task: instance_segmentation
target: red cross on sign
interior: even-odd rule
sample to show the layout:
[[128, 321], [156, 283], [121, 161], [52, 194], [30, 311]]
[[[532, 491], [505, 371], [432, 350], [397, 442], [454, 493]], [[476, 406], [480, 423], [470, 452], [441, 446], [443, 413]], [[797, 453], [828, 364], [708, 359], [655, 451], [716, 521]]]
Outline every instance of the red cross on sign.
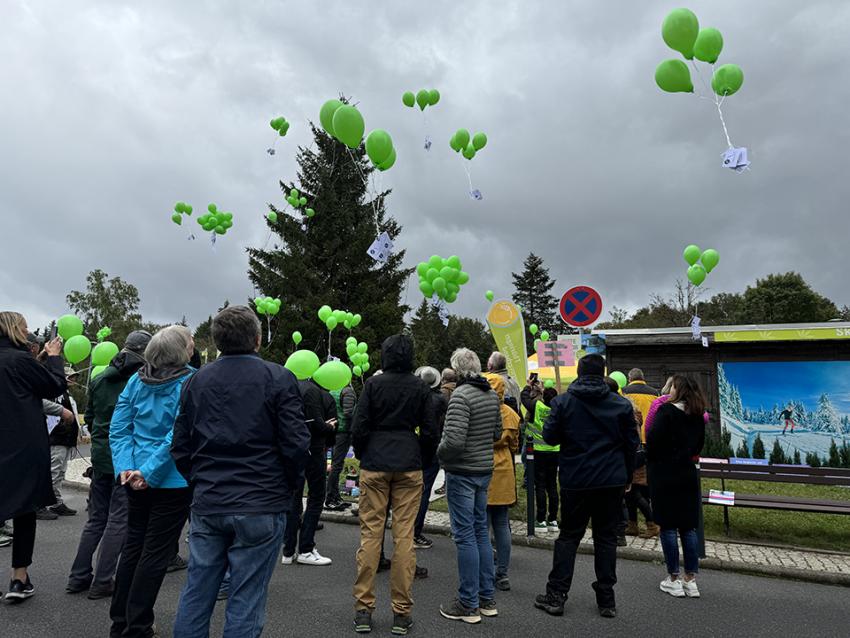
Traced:
[[585, 327], [595, 322], [602, 313], [602, 302], [601, 297], [597, 291], [587, 286], [577, 286], [567, 291], [561, 299], [559, 306], [560, 316], [565, 323], [574, 327]]

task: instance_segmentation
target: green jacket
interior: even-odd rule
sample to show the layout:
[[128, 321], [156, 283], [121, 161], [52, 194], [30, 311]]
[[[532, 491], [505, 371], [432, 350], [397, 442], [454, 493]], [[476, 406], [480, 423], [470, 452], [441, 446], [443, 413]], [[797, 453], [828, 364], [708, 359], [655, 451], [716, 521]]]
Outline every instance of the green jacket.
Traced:
[[85, 415], [85, 420], [91, 434], [91, 462], [94, 470], [99, 473], [113, 475], [114, 473], [109, 437], [109, 433], [112, 417], [118, 398], [132, 375], [142, 367], [145, 359], [134, 353], [125, 351], [118, 354], [101, 374], [92, 381], [89, 388], [89, 395]]
[[532, 435], [534, 450], [542, 452], [560, 452], [560, 445], [551, 446], [545, 443], [542, 436], [543, 426], [552, 409], [539, 399], [535, 403], [533, 418], [529, 420], [528, 427], [528, 432]]

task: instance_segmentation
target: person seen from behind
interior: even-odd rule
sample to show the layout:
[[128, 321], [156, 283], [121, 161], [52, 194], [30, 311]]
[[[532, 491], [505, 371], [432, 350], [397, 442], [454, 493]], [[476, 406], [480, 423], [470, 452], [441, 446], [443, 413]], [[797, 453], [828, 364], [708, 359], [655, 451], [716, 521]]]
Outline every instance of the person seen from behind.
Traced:
[[539, 389], [539, 381], [535, 378], [522, 392], [522, 403], [528, 414], [526, 432], [533, 438], [535, 503], [535, 533], [559, 532], [557, 520], [559, 506], [558, 481], [559, 445], [551, 445], [544, 440], [543, 435], [544, 424], [551, 411], [551, 404], [557, 395], [557, 391], [554, 387]]
[[340, 511], [348, 508], [350, 504], [343, 501], [340, 495], [339, 481], [351, 444], [351, 424], [357, 400], [356, 393], [350, 384], [341, 390], [330, 393], [334, 399], [337, 415], [337, 423], [334, 446], [332, 453], [332, 464], [328, 477], [325, 501], [325, 509], [332, 511]]
[[[427, 549], [433, 546], [433, 542], [423, 534], [425, 519], [430, 503], [430, 499], [434, 483], [441, 467], [434, 449], [429, 462], [423, 466], [423, 488], [421, 501], [414, 528], [414, 545], [416, 549]], [[441, 390], [441, 374], [434, 368], [427, 365], [416, 370], [415, 374], [425, 382], [431, 389], [430, 398], [432, 405], [432, 413], [437, 427], [435, 441], [438, 441], [442, 434], [448, 402]]]

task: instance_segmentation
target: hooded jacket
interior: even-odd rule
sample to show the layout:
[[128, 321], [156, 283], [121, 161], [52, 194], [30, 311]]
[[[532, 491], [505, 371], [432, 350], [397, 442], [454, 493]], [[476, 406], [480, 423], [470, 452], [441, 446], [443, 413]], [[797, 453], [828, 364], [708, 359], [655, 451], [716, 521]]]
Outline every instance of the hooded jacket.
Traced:
[[543, 439], [551, 445], [560, 445], [559, 474], [561, 489], [577, 490], [624, 486], [631, 482], [634, 469], [635, 455], [639, 442], [632, 405], [627, 399], [610, 391], [602, 376], [586, 375], [580, 377], [570, 385], [567, 392], [552, 400], [551, 411], [543, 427]]
[[85, 422], [88, 426], [91, 436], [91, 462], [95, 471], [101, 474], [110, 475], [114, 474], [109, 438], [109, 431], [113, 413], [120, 395], [132, 375], [136, 373], [145, 363], [143, 357], [135, 352], [124, 350], [114, 357], [105, 370], [91, 382], [85, 416]]
[[304, 419], [310, 431], [311, 437], [310, 448], [320, 454], [325, 448], [333, 445], [335, 434], [334, 428], [328, 425], [327, 421], [337, 417], [336, 403], [330, 393], [322, 388], [312, 379], [298, 382], [303, 402]]
[[18, 347], [4, 334], [0, 338], [0, 520], [11, 519], [20, 514], [25, 514], [55, 503], [51, 482], [48, 436], [43, 413], [42, 399], [55, 397], [65, 391], [67, 385], [61, 356], [49, 357], [43, 366], [30, 353], [27, 347]]
[[493, 444], [500, 439], [502, 430], [500, 404], [499, 399], [486, 380], [481, 377], [474, 377], [460, 381], [449, 402], [442, 436], [438, 450], [439, 459], [445, 471], [455, 474], [479, 476], [492, 474], [494, 466], [493, 455]]
[[355, 410], [352, 428], [352, 440], [355, 453], [361, 464], [361, 468], [371, 471], [402, 472], [422, 470], [423, 450], [433, 449], [436, 445], [437, 433], [433, 403], [430, 399], [431, 390], [425, 382], [413, 374], [413, 344], [411, 339], [404, 335], [393, 335], [382, 343], [382, 374], [368, 379]]
[[182, 488], [188, 485], [178, 472], [170, 455], [170, 449], [182, 386], [193, 372], [188, 368], [154, 370], [147, 364], [132, 376], [119, 396], [112, 418], [109, 431], [109, 440], [112, 453], [114, 476], [118, 477], [122, 471], [139, 470], [151, 488]]

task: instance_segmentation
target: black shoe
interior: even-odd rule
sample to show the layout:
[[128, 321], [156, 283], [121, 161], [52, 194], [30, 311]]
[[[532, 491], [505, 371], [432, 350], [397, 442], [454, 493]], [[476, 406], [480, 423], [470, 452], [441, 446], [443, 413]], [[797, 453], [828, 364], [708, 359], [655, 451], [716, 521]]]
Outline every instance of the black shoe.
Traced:
[[10, 537], [14, 537], [14, 531], [13, 526], [6, 522], [0, 529], [0, 534]]
[[187, 569], [188, 565], [186, 561], [177, 553], [167, 567], [166, 572], [169, 573]]
[[421, 535], [414, 537], [414, 549], [430, 549], [433, 545], [433, 541], [432, 541], [423, 535], [419, 534]]
[[437, 495], [441, 495], [441, 496], [446, 494], [446, 486], [444, 483], [444, 485], [436, 489], [434, 493]]
[[64, 591], [68, 594], [76, 594], [81, 593], [86, 591], [90, 589], [91, 582], [73, 582], [69, 581]]
[[606, 608], [604, 607], [599, 607], [599, 615], [604, 618], [615, 618], [617, 614], [615, 607]]
[[51, 510], [47, 508], [42, 508], [36, 511], [36, 516], [37, 520], [58, 520], [58, 515]]
[[508, 591], [511, 589], [510, 582], [507, 576], [503, 576], [497, 578], [495, 582], [495, 586], [497, 590], [504, 591]]
[[48, 509], [55, 514], [59, 516], [72, 516], [77, 514], [77, 511], [72, 509], [68, 507], [63, 503], [59, 503], [59, 504], [52, 506]]
[[562, 616], [564, 612], [564, 607], [566, 598], [553, 593], [547, 592], [546, 594], [538, 595], [535, 600], [534, 605], [537, 608], [543, 610], [547, 613], [554, 616]]
[[623, 536], [618, 536], [617, 541], [617, 546], [620, 547], [624, 547], [628, 545], [627, 539], [626, 539], [625, 535], [621, 535]]
[[330, 500], [325, 503], [324, 509], [330, 511], [341, 511], [347, 508], [349, 506], [338, 499], [336, 500]]
[[13, 545], [13, 538], [4, 534], [0, 533], [0, 547], [7, 547]]
[[394, 635], [407, 635], [414, 623], [412, 617], [409, 615], [394, 614], [393, 626], [391, 632]]
[[33, 596], [34, 594], [34, 588], [28, 576], [25, 583], [18, 579], [12, 580], [9, 589], [4, 598], [5, 601], [11, 604], [16, 604]]
[[497, 616], [498, 612], [495, 600], [493, 599], [488, 599], [480, 598], [479, 603], [479, 613], [483, 616], [490, 617]]
[[315, 528], [316, 532], [324, 529], [324, 525], [322, 522], [318, 522]]
[[424, 567], [416, 566], [414, 575], [415, 579], [426, 579], [428, 576], [428, 570]]
[[377, 571], [380, 572], [387, 571], [391, 569], [391, 560], [386, 558], [382, 556], [379, 561], [379, 563]]
[[113, 594], [114, 590], [114, 586], [109, 586], [107, 587], [94, 587], [90, 588], [87, 597], [90, 600], [98, 600], [106, 598], [111, 598]]
[[371, 612], [367, 610], [359, 610], [356, 611], [354, 623], [355, 632], [360, 633], [370, 633], [372, 629], [372, 623]]
[[465, 607], [459, 600], [456, 599], [449, 603], [440, 605], [440, 614], [447, 619], [458, 620], [470, 624], [476, 624], [481, 622], [481, 617], [478, 609], [473, 609]]

